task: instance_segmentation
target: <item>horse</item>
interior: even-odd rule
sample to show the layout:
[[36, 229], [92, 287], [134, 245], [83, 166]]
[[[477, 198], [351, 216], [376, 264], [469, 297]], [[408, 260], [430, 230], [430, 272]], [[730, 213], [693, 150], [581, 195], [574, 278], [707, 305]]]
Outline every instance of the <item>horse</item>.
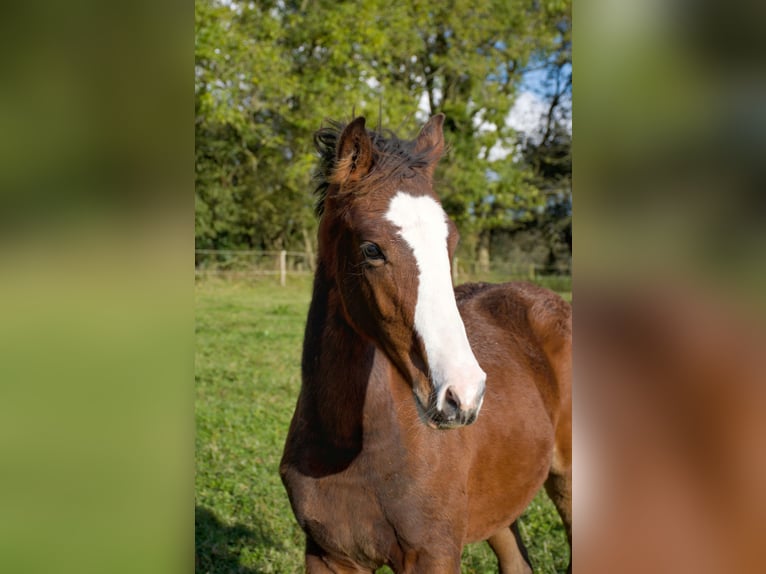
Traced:
[[397, 573], [460, 573], [462, 549], [466, 543], [488, 540], [503, 574], [532, 572], [515, 522], [543, 484], [563, 521], [571, 551], [571, 307], [556, 294], [530, 283], [467, 284], [453, 289], [451, 263], [458, 240], [458, 229], [447, 216], [434, 189], [433, 172], [444, 151], [443, 114], [428, 119], [415, 140], [401, 139], [388, 130], [368, 130], [361, 116], [346, 125], [335, 121], [319, 130], [314, 137], [320, 160], [317, 210], [319, 217], [317, 262], [302, 354], [302, 383], [280, 463], [280, 474], [295, 516], [306, 537], [305, 571], [310, 574], [372, 572], [385, 564]]

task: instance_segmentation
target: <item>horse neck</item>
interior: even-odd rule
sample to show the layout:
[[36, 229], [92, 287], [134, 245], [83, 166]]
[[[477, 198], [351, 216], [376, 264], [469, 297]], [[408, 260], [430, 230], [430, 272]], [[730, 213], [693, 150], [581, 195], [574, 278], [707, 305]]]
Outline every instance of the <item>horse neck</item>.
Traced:
[[301, 395], [305, 420], [320, 434], [323, 441], [327, 441], [340, 448], [356, 448], [361, 440], [365, 400], [375, 357], [375, 345], [356, 332], [346, 319], [335, 279], [328, 276], [325, 266], [320, 263], [316, 271], [313, 293], [305, 333], [302, 363], [302, 377], [303, 381]]

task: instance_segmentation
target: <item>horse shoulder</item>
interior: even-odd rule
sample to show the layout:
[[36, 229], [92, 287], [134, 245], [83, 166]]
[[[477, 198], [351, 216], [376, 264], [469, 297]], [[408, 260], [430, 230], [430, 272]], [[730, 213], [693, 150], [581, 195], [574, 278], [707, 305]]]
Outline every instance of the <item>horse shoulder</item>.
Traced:
[[[547, 371], [550, 376], [535, 377], [539, 384], [549, 379], [553, 388], [540, 387], [541, 392], [546, 395], [556, 419], [560, 411], [571, 408], [571, 351], [572, 331], [571, 306], [558, 295], [547, 289], [529, 283], [514, 282], [499, 284], [477, 283], [461, 285], [455, 289], [456, 297], [467, 327], [472, 332], [479, 356], [482, 352], [481, 346], [488, 346], [487, 337], [499, 338], [501, 333], [507, 344], [517, 347], [522, 351], [530, 368], [537, 371]], [[495, 333], [490, 336], [483, 333]], [[517, 350], [506, 350], [511, 353]]]

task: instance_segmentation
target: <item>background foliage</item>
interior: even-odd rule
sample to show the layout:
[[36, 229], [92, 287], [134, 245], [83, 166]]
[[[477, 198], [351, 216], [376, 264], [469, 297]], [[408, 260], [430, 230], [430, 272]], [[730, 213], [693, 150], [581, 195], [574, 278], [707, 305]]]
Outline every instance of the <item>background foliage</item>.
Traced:
[[[463, 237], [463, 254], [488, 265], [491, 249], [495, 258], [509, 252], [507, 242], [517, 245], [514, 257], [555, 267], [568, 264], [571, 252], [571, 166], [569, 130], [560, 127], [571, 91], [571, 0], [472, 0], [391, 2], [384, 0], [340, 1], [278, 1], [196, 0], [195, 73], [196, 205], [196, 248], [236, 248], [313, 250], [315, 230], [311, 176], [314, 165], [313, 133], [325, 118], [350, 120], [354, 113], [403, 135], [415, 135], [419, 123], [438, 111], [447, 114], [445, 129], [450, 148], [435, 177], [447, 211], [456, 221]], [[548, 105], [548, 114], [533, 137], [520, 137], [508, 124], [507, 117], [526, 78], [536, 70], [543, 79], [541, 92]], [[516, 233], [524, 231], [523, 241], [513, 241]]]

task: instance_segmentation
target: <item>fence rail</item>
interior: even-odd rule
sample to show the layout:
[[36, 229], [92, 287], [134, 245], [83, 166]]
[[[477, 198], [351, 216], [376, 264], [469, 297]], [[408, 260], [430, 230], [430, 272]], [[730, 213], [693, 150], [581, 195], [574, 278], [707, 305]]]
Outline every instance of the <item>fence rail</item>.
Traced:
[[[195, 275], [199, 277], [213, 276], [240, 277], [278, 276], [280, 285], [284, 286], [288, 275], [304, 276], [311, 275], [314, 270], [314, 256], [305, 252], [293, 251], [227, 250], [199, 249], [195, 251]], [[545, 284], [558, 290], [571, 291], [571, 274], [568, 267], [552, 270], [530, 263], [493, 262], [489, 269], [481, 269], [476, 261], [456, 257], [453, 263], [453, 279], [455, 284], [469, 280], [488, 280], [492, 281], [529, 280]]]
[[308, 275], [313, 273], [313, 261], [311, 256], [304, 252], [291, 251], [227, 250], [197, 249], [195, 253], [195, 275], [204, 277], [211, 275], [245, 277], [268, 276], [278, 276], [280, 285], [285, 286], [287, 274], [296, 275]]

